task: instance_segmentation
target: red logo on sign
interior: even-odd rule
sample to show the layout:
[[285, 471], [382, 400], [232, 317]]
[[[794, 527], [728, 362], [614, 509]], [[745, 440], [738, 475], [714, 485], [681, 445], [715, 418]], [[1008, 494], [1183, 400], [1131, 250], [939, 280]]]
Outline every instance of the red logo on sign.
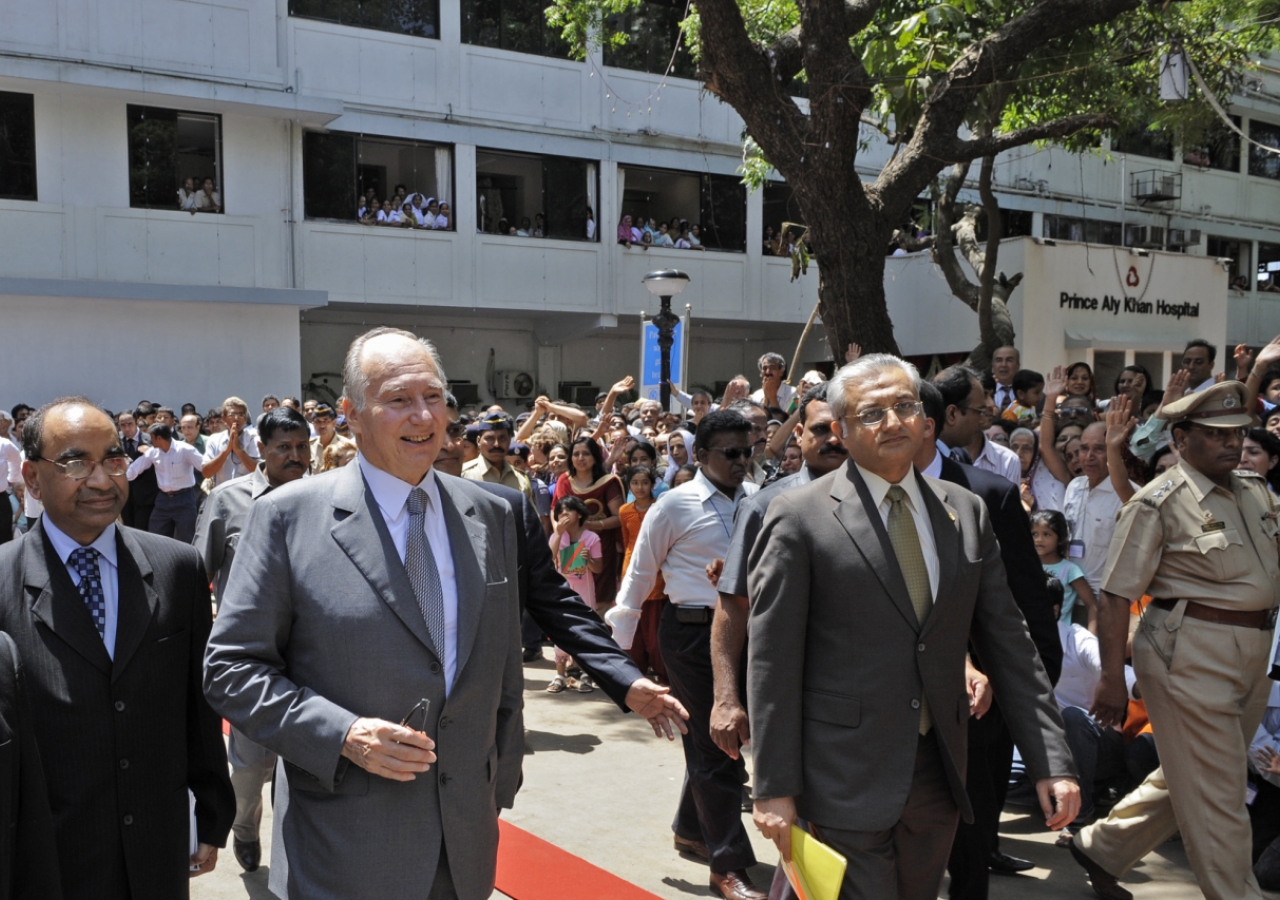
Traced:
[[1137, 287], [1140, 283], [1140, 278], [1136, 269], [1136, 267], [1130, 266], [1126, 278], [1126, 285], [1130, 287]]

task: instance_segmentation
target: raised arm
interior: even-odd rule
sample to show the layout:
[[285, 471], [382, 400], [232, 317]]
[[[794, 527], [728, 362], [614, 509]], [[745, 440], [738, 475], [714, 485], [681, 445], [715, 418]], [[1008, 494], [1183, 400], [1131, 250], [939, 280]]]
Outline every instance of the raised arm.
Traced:
[[1245, 407], [1249, 412], [1255, 412], [1262, 380], [1270, 369], [1280, 365], [1280, 336], [1278, 336], [1262, 348], [1253, 360], [1252, 367], [1245, 381], [1247, 396]]
[[1106, 429], [1107, 466], [1112, 485], [1122, 502], [1127, 502], [1136, 492], [1128, 476], [1124, 450], [1128, 444], [1130, 435], [1137, 424], [1137, 419], [1131, 415], [1131, 400], [1127, 393], [1114, 397], [1105, 415]]
[[1049, 473], [1060, 482], [1067, 484], [1072, 480], [1072, 476], [1055, 444], [1056, 437], [1057, 405], [1061, 400], [1065, 387], [1065, 377], [1062, 366], [1057, 366], [1052, 372], [1045, 388], [1045, 408], [1043, 413], [1039, 432], [1040, 454]]

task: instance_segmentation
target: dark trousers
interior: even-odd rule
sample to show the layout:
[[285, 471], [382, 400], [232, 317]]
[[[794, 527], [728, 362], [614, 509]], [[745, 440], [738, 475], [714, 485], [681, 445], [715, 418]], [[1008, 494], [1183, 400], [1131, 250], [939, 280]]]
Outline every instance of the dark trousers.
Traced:
[[951, 876], [949, 897], [953, 900], [987, 900], [990, 875], [989, 862], [991, 853], [998, 849], [998, 826], [1007, 791], [1013, 756], [1013, 742], [998, 707], [993, 705], [985, 717], [969, 722], [966, 786], [974, 816], [973, 823], [959, 822], [947, 866]]
[[1094, 816], [1094, 796], [1096, 783], [1107, 781], [1127, 772], [1124, 739], [1119, 731], [1098, 726], [1085, 710], [1077, 707], [1068, 707], [1062, 711], [1066, 738], [1076, 766], [1082, 801], [1080, 813], [1072, 824], [1073, 831], [1084, 827]]
[[839, 900], [936, 900], [959, 818], [959, 809], [955, 802], [936, 740], [932, 733], [918, 738], [913, 779], [905, 808], [895, 826], [882, 831], [850, 831], [809, 823], [812, 834], [847, 858], [848, 863]]
[[710, 620], [705, 624], [680, 623], [676, 617], [677, 605], [672, 602], [663, 612], [659, 626], [659, 643], [673, 694], [689, 712], [688, 733], [682, 736], [686, 773], [679, 806], [673, 824], [673, 831], [682, 838], [702, 841], [709, 847], [711, 871], [722, 874], [747, 868], [757, 862], [742, 821], [742, 785], [747, 781], [743, 759], [733, 760], [715, 744], [710, 735], [710, 716], [713, 703], [713, 677], [710, 648]]
[[13, 512], [9, 493], [0, 492], [0, 544], [6, 543], [12, 540], [14, 535], [13, 530]]
[[437, 867], [431, 890], [428, 896], [428, 900], [457, 900], [457, 895], [451, 875], [451, 871], [445, 846], [442, 840]]
[[172, 494], [161, 491], [158, 495], [147, 527], [150, 532], [171, 537], [185, 543], [191, 543], [194, 538], [197, 513], [196, 489], [192, 487]]
[[522, 646], [526, 649], [541, 648], [544, 636], [542, 629], [537, 624], [526, 610], [522, 613], [521, 632]]

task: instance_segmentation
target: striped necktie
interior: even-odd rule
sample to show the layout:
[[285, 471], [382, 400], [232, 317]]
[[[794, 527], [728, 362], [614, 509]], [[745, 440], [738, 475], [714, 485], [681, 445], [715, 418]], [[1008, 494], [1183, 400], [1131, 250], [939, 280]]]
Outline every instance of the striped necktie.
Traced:
[[[928, 572], [918, 533], [911, 513], [906, 504], [906, 492], [901, 486], [894, 485], [889, 488], [887, 496], [891, 504], [888, 517], [887, 530], [899, 566], [905, 581], [918, 622], [922, 628], [932, 609], [933, 601]], [[926, 698], [921, 693], [919, 734], [927, 734], [931, 728], [931, 719]]]
[[436, 562], [425, 533], [425, 514], [429, 496], [420, 488], [413, 488], [408, 499], [409, 520], [406, 546], [405, 565], [409, 580], [422, 613], [437, 654], [443, 665], [447, 651], [445, 647], [445, 621], [443, 592]]

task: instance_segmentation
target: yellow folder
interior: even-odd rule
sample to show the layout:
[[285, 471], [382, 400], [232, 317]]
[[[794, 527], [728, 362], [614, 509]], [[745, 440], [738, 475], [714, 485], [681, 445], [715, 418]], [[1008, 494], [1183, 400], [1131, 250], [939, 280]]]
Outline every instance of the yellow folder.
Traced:
[[782, 862], [787, 877], [800, 900], [838, 900], [847, 864], [846, 858], [795, 825], [791, 827], [792, 863]]

